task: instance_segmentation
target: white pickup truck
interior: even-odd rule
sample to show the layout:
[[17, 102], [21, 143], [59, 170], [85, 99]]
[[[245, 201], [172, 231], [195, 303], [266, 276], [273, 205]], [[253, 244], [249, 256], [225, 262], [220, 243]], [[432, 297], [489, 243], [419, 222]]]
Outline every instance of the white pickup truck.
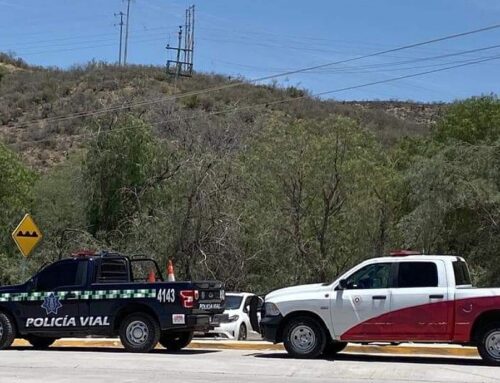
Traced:
[[314, 358], [323, 353], [333, 354], [342, 351], [348, 342], [357, 343], [385, 342], [446, 343], [477, 346], [481, 357], [490, 364], [500, 365], [500, 288], [473, 288], [467, 265], [460, 256], [417, 255], [413, 252], [400, 251], [391, 254], [392, 256], [367, 260], [344, 274], [332, 283], [295, 286], [274, 291], [266, 296], [262, 314], [261, 331], [264, 339], [276, 343], [283, 342], [288, 353], [297, 358]]

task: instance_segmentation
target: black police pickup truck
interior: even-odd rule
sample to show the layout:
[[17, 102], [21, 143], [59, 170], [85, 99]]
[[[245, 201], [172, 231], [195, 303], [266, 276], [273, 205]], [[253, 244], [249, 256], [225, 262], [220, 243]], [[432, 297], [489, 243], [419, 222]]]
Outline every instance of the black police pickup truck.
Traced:
[[128, 257], [118, 254], [102, 252], [93, 254], [87, 253], [77, 254], [49, 265], [23, 285], [0, 287], [0, 349], [8, 348], [16, 337], [25, 338], [36, 348], [47, 348], [58, 338], [70, 337], [101, 336], [110, 337], [119, 335], [125, 350], [132, 352], [149, 352], [159, 343], [169, 350], [178, 350], [189, 345], [194, 331], [208, 331], [216, 322], [217, 315], [223, 312], [225, 295], [222, 283], [216, 281], [194, 282], [163, 282], [157, 263], [151, 259]]

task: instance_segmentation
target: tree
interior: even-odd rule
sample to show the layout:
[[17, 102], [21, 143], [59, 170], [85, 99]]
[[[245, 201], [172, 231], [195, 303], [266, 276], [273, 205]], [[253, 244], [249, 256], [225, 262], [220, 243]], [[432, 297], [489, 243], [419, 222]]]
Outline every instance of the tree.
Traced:
[[482, 284], [500, 283], [498, 260], [497, 254], [500, 250], [499, 232], [500, 190], [500, 104], [495, 96], [468, 99], [452, 105], [437, 126], [436, 134], [429, 139], [413, 140], [405, 141], [399, 148], [395, 156], [400, 165], [399, 169], [404, 181], [399, 198], [402, 206], [398, 227], [404, 246], [418, 249], [430, 253], [451, 254], [462, 255], [470, 261], [476, 281]]
[[30, 211], [32, 200], [32, 187], [35, 180], [35, 174], [24, 166], [16, 155], [4, 145], [0, 143], [0, 179], [0, 262], [2, 262], [2, 268], [0, 268], [0, 283], [6, 283], [17, 282], [21, 277], [21, 265], [22, 258], [11, 239], [10, 234], [13, 230], [24, 214]]
[[87, 217], [90, 231], [94, 236], [104, 232], [108, 241], [112, 235], [122, 236], [121, 231], [131, 224], [134, 214], [141, 209], [141, 205], [149, 190], [171, 175], [169, 163], [165, 160], [166, 156], [160, 153], [160, 148], [154, 140], [149, 126], [137, 118], [127, 116], [110, 124], [105, 129], [101, 121], [95, 137], [91, 142], [83, 163], [83, 171], [84, 187], [87, 193]]
[[34, 185], [34, 210], [39, 226], [43, 228], [44, 240], [38, 249], [36, 256], [39, 265], [67, 256], [76, 250], [88, 248], [97, 248], [101, 245], [88, 231], [86, 216], [85, 194], [86, 188], [82, 176], [82, 154], [78, 152], [69, 156], [64, 163], [58, 165], [40, 177]]
[[372, 136], [361, 129], [351, 120], [343, 118], [333, 118], [323, 121], [311, 121], [293, 120], [277, 114], [269, 123], [264, 133], [258, 136], [242, 160], [248, 172], [249, 187], [254, 192], [247, 206], [245, 220], [252, 237], [261, 238], [261, 259], [275, 275], [274, 283], [286, 284], [313, 281], [328, 281], [349, 265], [373, 254], [375, 233], [379, 228], [380, 200], [376, 194], [384, 195], [385, 160]]
[[436, 141], [445, 142], [450, 139], [458, 140], [472, 144], [482, 141], [496, 141], [500, 136], [500, 101], [496, 95], [475, 97], [462, 101], [456, 102], [450, 106], [443, 118], [439, 122], [436, 129], [435, 135]]

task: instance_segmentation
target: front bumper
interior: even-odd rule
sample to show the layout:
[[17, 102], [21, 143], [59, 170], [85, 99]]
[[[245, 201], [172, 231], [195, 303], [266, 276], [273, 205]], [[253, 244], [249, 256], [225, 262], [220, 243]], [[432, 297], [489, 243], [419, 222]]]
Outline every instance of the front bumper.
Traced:
[[281, 335], [279, 332], [280, 325], [283, 319], [282, 315], [277, 315], [279, 316], [265, 317], [263, 318], [260, 323], [261, 334], [264, 340], [274, 343], [278, 343], [281, 342]]
[[236, 338], [236, 332], [238, 331], [239, 325], [238, 321], [234, 321], [236, 322], [232, 322], [220, 323], [212, 332], [217, 333], [226, 335], [229, 339], [233, 339]]
[[233, 322], [229, 322], [221, 323], [216, 327], [212, 330], [211, 329], [210, 334], [221, 335], [229, 339], [235, 339], [237, 335], [236, 333], [238, 330], [239, 325], [237, 321]]

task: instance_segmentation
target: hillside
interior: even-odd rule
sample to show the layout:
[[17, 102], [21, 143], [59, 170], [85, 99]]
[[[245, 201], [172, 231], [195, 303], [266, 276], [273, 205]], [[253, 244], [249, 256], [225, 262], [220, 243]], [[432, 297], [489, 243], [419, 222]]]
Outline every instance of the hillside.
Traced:
[[140, 66], [119, 67], [95, 62], [65, 70], [50, 68], [30, 67], [24, 61], [0, 54], [0, 138], [15, 150], [21, 153], [27, 164], [39, 170], [45, 170], [58, 163], [72, 150], [82, 146], [97, 117], [115, 115], [120, 112], [107, 113], [80, 118], [70, 118], [76, 113], [87, 113], [112, 107], [125, 107], [130, 104], [157, 101], [126, 110], [152, 124], [159, 136], [177, 139], [181, 131], [196, 121], [229, 128], [235, 136], [242, 138], [258, 126], [259, 116], [272, 110], [279, 110], [294, 117], [323, 119], [332, 114], [350, 117], [360, 121], [363, 126], [374, 132], [384, 145], [392, 145], [399, 137], [426, 134], [443, 109], [443, 105], [395, 101], [349, 102], [324, 101], [307, 97], [290, 102], [286, 101], [307, 95], [302, 89], [247, 84], [223, 90], [180, 98], [174, 102], [167, 100], [169, 96], [202, 89], [224, 86], [242, 80], [211, 74], [196, 74], [193, 78], [180, 80], [175, 87], [172, 79], [166, 77], [162, 67]]
[[[313, 99], [302, 89], [250, 84], [242, 79], [210, 74], [198, 74], [175, 84], [160, 67], [130, 66], [120, 67], [99, 63], [64, 70], [33, 67], [4, 55], [0, 85], [0, 134], [6, 145], [0, 144], [0, 245], [0, 283], [12, 283], [27, 279], [19, 270], [36, 271], [40, 265], [82, 248], [111, 249], [129, 254], [149, 254], [164, 266], [168, 258], [174, 260], [179, 278], [188, 280], [221, 279], [229, 289], [262, 292], [293, 284], [330, 281], [343, 270], [366, 258], [385, 254], [393, 248], [423, 249], [426, 253], [461, 254], [469, 260], [476, 282], [490, 285], [500, 282], [498, 268], [500, 205], [500, 102], [495, 95], [475, 97], [448, 105], [394, 101], [346, 102]], [[25, 269], [9, 235], [26, 211], [31, 212], [44, 233], [44, 240]], [[405, 135], [417, 138], [397, 145]]]

